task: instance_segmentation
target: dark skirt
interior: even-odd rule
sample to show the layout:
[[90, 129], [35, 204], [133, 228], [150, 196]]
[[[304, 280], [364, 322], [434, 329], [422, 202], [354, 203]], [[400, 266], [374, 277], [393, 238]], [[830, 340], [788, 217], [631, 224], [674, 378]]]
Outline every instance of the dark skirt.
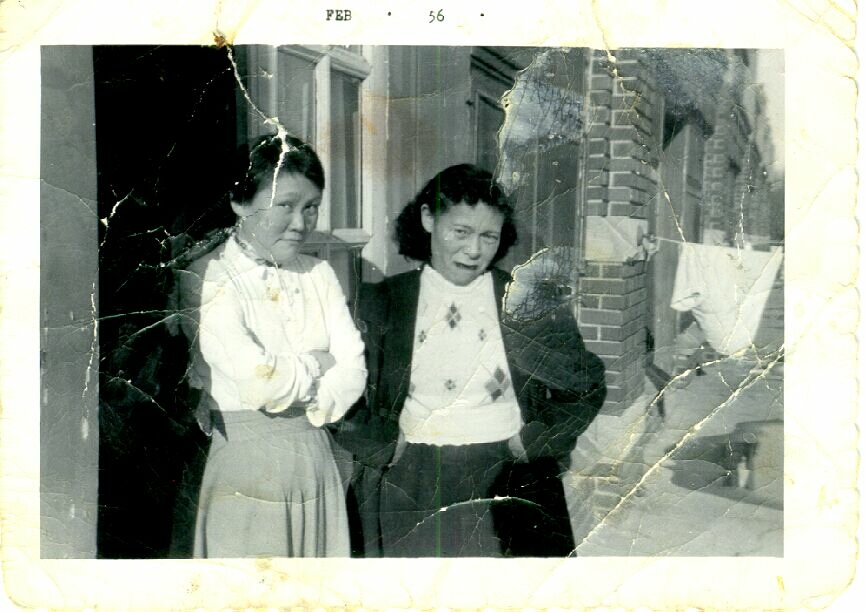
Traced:
[[512, 462], [503, 469], [493, 486], [493, 492], [497, 499], [493, 507], [494, 525], [502, 546], [504, 555], [508, 557], [565, 557], [573, 554], [575, 546], [570, 516], [566, 502], [560, 467], [556, 460], [550, 457], [543, 457], [527, 462]]
[[383, 552], [385, 557], [535, 557], [568, 556], [575, 548], [558, 465], [555, 460], [542, 459], [526, 463], [515, 462], [505, 442], [460, 446], [438, 446], [410, 443], [397, 463], [386, 472], [381, 486], [380, 519]]
[[494, 482], [511, 455], [506, 442], [459, 446], [438, 446], [422, 444], [409, 444], [396, 464], [387, 471], [383, 479], [380, 507], [383, 551], [386, 557], [486, 557], [501, 555], [501, 547], [495, 531], [490, 510], [492, 499], [489, 493]]

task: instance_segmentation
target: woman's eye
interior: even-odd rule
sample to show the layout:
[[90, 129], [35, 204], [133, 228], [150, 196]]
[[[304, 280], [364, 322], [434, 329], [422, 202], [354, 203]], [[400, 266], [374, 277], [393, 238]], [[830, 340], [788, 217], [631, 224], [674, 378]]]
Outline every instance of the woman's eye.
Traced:
[[452, 232], [455, 237], [462, 238], [466, 237], [468, 235], [468, 231], [466, 229], [462, 228], [454, 228], [453, 227]]
[[482, 234], [482, 239], [488, 244], [492, 244], [496, 243], [499, 239], [499, 237], [495, 235], [488, 234], [484, 234], [483, 236]]
[[310, 205], [305, 206], [304, 210], [304, 214], [309, 216], [312, 215], [317, 214], [318, 210], [318, 205], [312, 204]]

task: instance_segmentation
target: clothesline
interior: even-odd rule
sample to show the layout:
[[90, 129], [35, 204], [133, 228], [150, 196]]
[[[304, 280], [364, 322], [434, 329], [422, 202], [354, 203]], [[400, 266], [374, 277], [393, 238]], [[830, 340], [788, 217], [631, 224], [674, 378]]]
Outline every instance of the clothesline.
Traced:
[[[682, 239], [674, 239], [654, 236], [649, 238], [650, 235], [645, 235], [644, 237], [651, 242], [663, 242], [682, 245], [683, 244], [699, 244], [705, 246], [716, 246], [728, 248], [736, 248], [736, 244], [718, 244], [698, 242]], [[761, 243], [761, 246], [777, 247], [782, 246], [782, 243], [776, 242], [767, 242], [765, 243]]]

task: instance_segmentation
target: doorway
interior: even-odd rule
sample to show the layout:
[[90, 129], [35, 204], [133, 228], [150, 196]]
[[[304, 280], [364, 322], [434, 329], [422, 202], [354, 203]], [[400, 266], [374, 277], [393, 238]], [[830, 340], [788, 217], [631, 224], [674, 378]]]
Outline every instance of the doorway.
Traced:
[[187, 483], [185, 475], [206, 449], [206, 440], [191, 417], [182, 383], [187, 362], [186, 344], [163, 324], [170, 313], [169, 299], [174, 283], [168, 263], [180, 238], [200, 238], [210, 229], [232, 225], [233, 218], [224, 198], [236, 144], [237, 122], [235, 80], [226, 50], [206, 47], [106, 46], [93, 49], [99, 231], [99, 278], [100, 418], [97, 553], [100, 558], [160, 558], [169, 556], [176, 515], [184, 484], [197, 492], [196, 483]]
[[654, 212], [649, 218], [649, 232], [658, 239], [658, 250], [648, 264], [648, 304], [650, 375], [654, 371], [663, 378], [675, 375], [675, 352], [676, 336], [691, 322], [689, 313], [679, 313], [670, 306], [674, 289], [675, 273], [679, 260], [679, 245], [683, 242], [701, 242], [701, 200], [703, 188], [704, 145], [710, 130], [698, 113], [676, 115], [668, 113], [664, 118], [662, 151], [660, 157], [659, 173], [661, 184]]

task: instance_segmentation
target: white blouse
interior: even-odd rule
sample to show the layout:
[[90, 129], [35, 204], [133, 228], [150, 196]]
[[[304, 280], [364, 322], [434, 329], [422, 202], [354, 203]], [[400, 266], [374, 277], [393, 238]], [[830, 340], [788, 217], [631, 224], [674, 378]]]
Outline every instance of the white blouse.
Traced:
[[[366, 380], [363, 343], [347, 307], [345, 296], [329, 263], [301, 254], [290, 270], [255, 261], [232, 236], [214, 251], [194, 262], [180, 274], [181, 326], [191, 344], [190, 384], [208, 393], [221, 411], [260, 410], [275, 413], [294, 407], [304, 407], [311, 424], [318, 426], [339, 420], [363, 392]], [[329, 351], [337, 363], [320, 377], [318, 363], [309, 353], [316, 350]]]

